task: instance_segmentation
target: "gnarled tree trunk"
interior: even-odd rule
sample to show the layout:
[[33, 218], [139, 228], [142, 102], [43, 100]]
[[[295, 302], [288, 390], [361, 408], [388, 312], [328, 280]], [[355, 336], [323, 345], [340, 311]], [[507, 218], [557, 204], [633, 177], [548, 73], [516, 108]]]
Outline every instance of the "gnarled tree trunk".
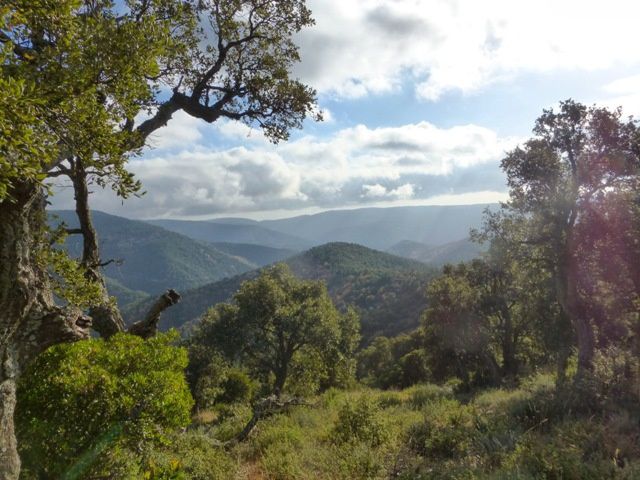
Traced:
[[99, 304], [92, 306], [89, 312], [93, 322], [93, 327], [102, 337], [107, 338], [116, 333], [124, 330], [124, 322], [117, 306], [110, 299], [103, 276], [100, 271], [102, 264], [99, 250], [98, 235], [93, 225], [89, 205], [89, 191], [87, 181], [87, 175], [81, 160], [71, 160], [70, 177], [73, 183], [76, 206], [76, 212], [80, 226], [79, 231], [83, 238], [83, 249], [81, 262], [86, 270], [85, 274], [89, 280], [97, 283], [100, 287], [102, 300]]
[[0, 480], [15, 480], [19, 477], [20, 465], [13, 419], [16, 402], [16, 384], [23, 369], [35, 356], [52, 344], [89, 337], [90, 320], [74, 307], [60, 307], [55, 304], [46, 267], [37, 259], [43, 245], [46, 220], [44, 195], [40, 186], [27, 182], [19, 182], [10, 190], [11, 200], [0, 201], [0, 430]]

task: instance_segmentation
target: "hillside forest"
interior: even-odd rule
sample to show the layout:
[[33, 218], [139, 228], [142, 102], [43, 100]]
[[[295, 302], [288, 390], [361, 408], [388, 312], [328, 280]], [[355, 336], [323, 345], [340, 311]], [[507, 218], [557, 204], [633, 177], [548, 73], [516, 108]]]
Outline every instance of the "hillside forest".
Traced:
[[[91, 210], [91, 192], [96, 187], [109, 188], [123, 199], [142, 194], [142, 185], [127, 169], [128, 160], [141, 153], [150, 135], [181, 112], [202, 122], [238, 121], [255, 126], [272, 142], [283, 142], [308, 119], [321, 120], [316, 91], [290, 74], [299, 57], [294, 35], [315, 22], [304, 0], [229, 0], [33, 1], [11, 0], [0, 6], [0, 480], [34, 479], [262, 480], [327, 479], [640, 479], [640, 123], [616, 109], [566, 100], [538, 115], [529, 138], [504, 154], [500, 166], [507, 180], [508, 199], [500, 204], [341, 211], [269, 221], [134, 221]], [[63, 176], [74, 191], [75, 210], [52, 210], [48, 204], [55, 192], [51, 181]]]

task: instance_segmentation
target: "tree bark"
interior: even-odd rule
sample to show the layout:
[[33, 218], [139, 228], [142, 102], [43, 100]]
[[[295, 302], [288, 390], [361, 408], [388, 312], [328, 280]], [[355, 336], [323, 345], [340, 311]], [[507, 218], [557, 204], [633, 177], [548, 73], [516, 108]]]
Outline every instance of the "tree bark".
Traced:
[[514, 377], [517, 375], [519, 366], [516, 356], [516, 342], [511, 313], [507, 305], [503, 305], [500, 314], [504, 322], [503, 335], [501, 347], [502, 351], [502, 373], [503, 377]]
[[173, 305], [179, 302], [180, 296], [175, 290], [170, 289], [159, 297], [151, 307], [144, 319], [131, 325], [127, 331], [131, 334], [139, 336], [146, 339], [155, 335], [157, 331], [157, 326], [163, 311]]
[[283, 393], [288, 374], [288, 362], [283, 362], [275, 373], [274, 390], [274, 394], [279, 397]]
[[55, 304], [46, 266], [38, 258], [39, 251], [46, 246], [45, 229], [46, 225], [45, 200], [41, 187], [29, 182], [17, 182], [10, 190], [10, 199], [0, 202], [0, 266], [0, 354], [0, 480], [18, 480], [20, 466], [13, 418], [16, 404], [16, 384], [22, 371], [32, 358], [52, 344], [89, 337], [90, 320], [74, 307], [60, 307]]
[[101, 265], [101, 259], [99, 249], [98, 235], [93, 225], [89, 205], [89, 192], [87, 180], [87, 174], [80, 159], [71, 160], [71, 172], [70, 177], [73, 184], [77, 215], [83, 240], [83, 250], [81, 262], [86, 270], [86, 277], [100, 285], [102, 301], [98, 304], [90, 308], [89, 313], [93, 322], [93, 327], [102, 337], [107, 338], [116, 333], [124, 330], [124, 322], [117, 306], [109, 296], [103, 276], [100, 271]]
[[576, 336], [578, 349], [578, 360], [576, 380], [582, 379], [593, 370], [593, 361], [595, 353], [595, 335], [591, 320], [580, 311], [580, 302], [578, 288], [578, 272], [574, 254], [568, 247], [559, 263], [556, 278], [556, 291], [557, 299], [563, 311], [574, 328]]

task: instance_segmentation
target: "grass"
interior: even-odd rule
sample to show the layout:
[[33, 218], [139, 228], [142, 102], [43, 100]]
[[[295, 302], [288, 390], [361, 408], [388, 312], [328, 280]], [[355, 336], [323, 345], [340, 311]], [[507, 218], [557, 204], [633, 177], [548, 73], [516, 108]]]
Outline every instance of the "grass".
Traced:
[[[609, 408], [588, 412], [565, 400], [566, 393], [556, 393], [553, 376], [539, 375], [529, 379], [516, 389], [497, 389], [484, 391], [472, 397], [456, 397], [451, 388], [433, 385], [418, 385], [399, 391], [386, 391], [364, 388], [348, 391], [330, 390], [311, 400], [312, 406], [300, 406], [262, 421], [247, 442], [226, 451], [227, 465], [237, 465], [235, 472], [228, 471], [228, 478], [237, 479], [303, 480], [356, 479], [483, 479], [487, 480], [518, 479], [640, 479], [640, 433], [637, 427], [640, 416], [637, 411]], [[251, 413], [246, 407], [227, 408], [223, 411], [200, 414], [200, 421], [206, 424], [207, 435], [220, 441], [227, 439], [242, 426]]]

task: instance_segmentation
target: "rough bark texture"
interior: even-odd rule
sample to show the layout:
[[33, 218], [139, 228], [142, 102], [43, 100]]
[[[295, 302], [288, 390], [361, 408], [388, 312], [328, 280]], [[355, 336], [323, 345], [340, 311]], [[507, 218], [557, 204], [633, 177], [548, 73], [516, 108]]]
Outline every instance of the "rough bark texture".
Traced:
[[37, 260], [40, 243], [43, 239], [43, 228], [45, 224], [44, 195], [39, 187], [30, 183], [18, 183], [10, 191], [12, 199], [0, 202], [0, 216], [2, 220], [0, 230], [0, 271], [0, 480], [15, 480], [19, 477], [20, 462], [17, 450], [13, 418], [16, 401], [16, 383], [23, 368], [39, 353], [52, 344], [89, 337], [90, 320], [76, 308], [65, 308], [55, 305], [47, 272]]

